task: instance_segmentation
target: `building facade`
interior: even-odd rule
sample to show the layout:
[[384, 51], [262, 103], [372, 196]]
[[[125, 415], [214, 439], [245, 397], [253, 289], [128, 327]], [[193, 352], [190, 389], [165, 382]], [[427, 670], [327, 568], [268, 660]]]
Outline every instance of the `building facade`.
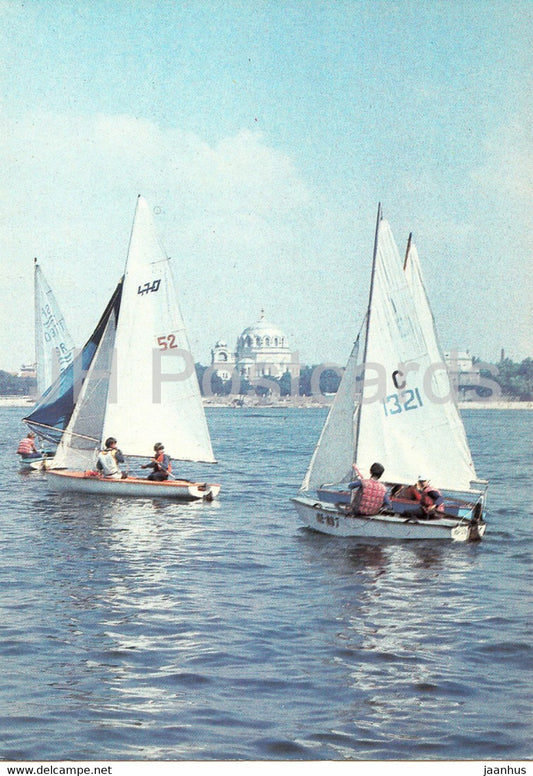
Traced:
[[462, 351], [453, 350], [444, 353], [444, 357], [451, 383], [456, 394], [461, 399], [465, 399], [468, 393], [480, 386], [481, 380], [479, 367], [474, 364], [474, 359], [468, 351]]
[[263, 309], [258, 321], [244, 330], [238, 338], [233, 352], [229, 349], [226, 342], [219, 340], [211, 351], [213, 371], [223, 380], [231, 380], [233, 375], [251, 381], [261, 378], [270, 378], [278, 379], [288, 372], [293, 379], [299, 377], [300, 367], [297, 353], [291, 351], [286, 335], [280, 328], [266, 320]]

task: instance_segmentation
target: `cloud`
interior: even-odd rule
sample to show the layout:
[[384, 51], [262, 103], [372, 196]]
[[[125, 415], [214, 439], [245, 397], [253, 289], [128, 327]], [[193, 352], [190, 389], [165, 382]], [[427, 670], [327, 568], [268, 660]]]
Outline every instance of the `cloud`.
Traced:
[[[214, 302], [209, 324], [195, 320], [192, 328], [207, 330], [208, 342], [217, 338], [216, 328], [227, 321], [228, 300], [239, 296], [244, 285], [254, 312], [262, 305], [259, 297], [276, 297], [283, 283], [294, 277], [296, 262], [309, 238], [299, 230], [312, 201], [311, 192], [290, 158], [268, 144], [262, 133], [243, 130], [211, 146], [197, 135], [126, 115], [67, 116], [43, 113], [4, 125], [0, 189], [9, 214], [0, 239], [2, 270], [9, 275], [16, 295], [29, 310], [31, 302], [31, 259], [38, 255], [59, 298], [68, 301], [76, 341], [81, 345], [122, 270], [136, 195], [140, 193], [163, 211], [158, 223], [168, 253], [180, 256], [180, 271], [194, 271], [206, 289], [216, 279], [210, 295]], [[4, 333], [2, 348], [13, 366], [32, 357], [32, 316], [28, 316], [16, 347]], [[248, 323], [249, 310], [232, 308], [229, 324], [235, 335]], [[6, 319], [16, 316], [18, 303], [12, 298], [2, 308]], [[185, 294], [193, 316], [198, 305]], [[278, 275], [271, 269], [278, 262]]]

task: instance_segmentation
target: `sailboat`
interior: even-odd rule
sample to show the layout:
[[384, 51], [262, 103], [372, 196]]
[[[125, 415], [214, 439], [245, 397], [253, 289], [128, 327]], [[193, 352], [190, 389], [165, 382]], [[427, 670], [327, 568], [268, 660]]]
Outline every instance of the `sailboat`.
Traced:
[[107, 437], [114, 436], [127, 459], [150, 456], [154, 443], [161, 440], [174, 460], [215, 463], [211, 442], [187, 334], [178, 303], [171, 262], [159, 242], [147, 202], [138, 196], [124, 274], [117, 286], [93, 333], [77, 357], [46, 392], [25, 421], [30, 428], [58, 445], [46, 479], [51, 489], [123, 496], [161, 497], [185, 500], [212, 499], [220, 492], [220, 485], [189, 481], [172, 477], [160, 483], [129, 474], [123, 480], [100, 477], [94, 467], [98, 451]]
[[[34, 258], [34, 295], [35, 317], [35, 347], [37, 394], [39, 398], [53, 382], [54, 376], [62, 372], [73, 362], [75, 346], [56, 298], [36, 258]], [[21, 469], [33, 469], [38, 470], [46, 467], [51, 460], [50, 454], [43, 452], [42, 458], [20, 459]]]
[[41, 396], [48, 387], [52, 384], [54, 376], [69, 366], [73, 362], [75, 346], [56, 298], [46, 279], [36, 257], [34, 263], [35, 324], [35, 347], [36, 361], [37, 395]]
[[[457, 541], [478, 540], [485, 534], [484, 508], [488, 483], [477, 478], [463, 425], [438, 341], [433, 317], [425, 289], [417, 250], [410, 236], [404, 263], [401, 259], [389, 224], [383, 217], [380, 205], [377, 217], [368, 306], [361, 330], [355, 342], [338, 390], [298, 494], [292, 500], [303, 523], [314, 530], [332, 535], [379, 539], [449, 539]], [[366, 477], [373, 462], [380, 462], [385, 468], [385, 483], [390, 491], [392, 508], [370, 516], [351, 513], [349, 482], [354, 480], [353, 465]], [[444, 510], [434, 519], [427, 519], [414, 501], [401, 495], [422, 473], [444, 497]]]

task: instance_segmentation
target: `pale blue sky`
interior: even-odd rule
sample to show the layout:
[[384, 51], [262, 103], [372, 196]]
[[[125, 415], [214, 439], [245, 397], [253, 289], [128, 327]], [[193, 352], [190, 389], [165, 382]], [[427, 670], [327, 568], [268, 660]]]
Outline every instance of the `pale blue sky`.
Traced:
[[14, 368], [33, 359], [32, 260], [36, 255], [54, 289], [78, 346], [87, 339], [122, 271], [136, 197], [141, 192], [160, 213], [156, 218], [165, 248], [175, 260], [182, 306], [195, 358], [207, 364], [211, 346], [221, 337], [231, 344], [265, 307], [267, 317], [284, 329], [304, 363], [345, 362], [366, 306], [376, 208], [380, 200], [402, 252], [410, 230], [415, 235], [443, 347], [468, 349], [483, 360], [497, 360], [502, 346], [516, 360], [530, 355], [531, 298], [527, 271], [533, 252], [531, 222], [533, 151], [532, 37], [533, 2], [520, 0], [374, 1], [265, 0], [171, 2], [127, 0], [0, 0], [2, 104], [0, 163], [1, 216], [0, 259], [4, 283], [0, 329], [0, 368]]

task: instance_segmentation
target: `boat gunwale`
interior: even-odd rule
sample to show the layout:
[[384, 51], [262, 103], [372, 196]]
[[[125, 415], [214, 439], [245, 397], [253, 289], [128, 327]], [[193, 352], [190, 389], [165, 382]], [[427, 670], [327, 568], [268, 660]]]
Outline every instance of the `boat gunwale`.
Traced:
[[468, 517], [424, 519], [414, 516], [404, 516], [400, 513], [390, 514], [380, 512], [374, 515], [350, 514], [345, 510], [339, 508], [336, 504], [325, 502], [305, 496], [296, 496], [291, 498], [292, 503], [299, 503], [306, 507], [313, 509], [331, 513], [356, 521], [369, 522], [373, 521], [399, 525], [408, 524], [427, 525], [433, 527], [445, 529], [455, 528], [460, 525], [468, 525], [472, 522]]
[[89, 475], [84, 472], [71, 470], [58, 470], [47, 470], [47, 475], [52, 475], [77, 480], [83, 480], [99, 482], [121, 483], [152, 486], [178, 487], [182, 488], [191, 486], [195, 487], [207, 485], [210, 487], [221, 487], [219, 483], [212, 483], [204, 481], [195, 481], [175, 479], [171, 480], [157, 481], [139, 477], [128, 476], [124, 478], [118, 478], [106, 477], [98, 475]]

